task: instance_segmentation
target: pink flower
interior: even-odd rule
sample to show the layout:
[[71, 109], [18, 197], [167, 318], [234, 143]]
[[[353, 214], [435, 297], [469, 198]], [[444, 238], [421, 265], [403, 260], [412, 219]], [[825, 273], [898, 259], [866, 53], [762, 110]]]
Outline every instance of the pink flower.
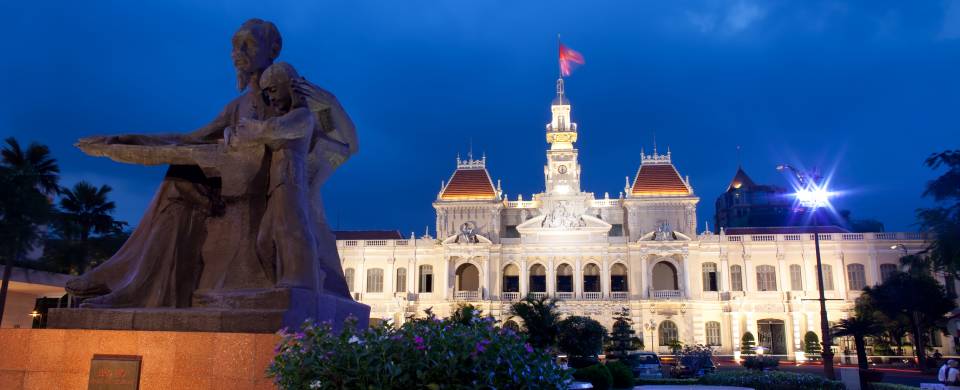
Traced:
[[528, 343], [525, 343], [524, 346], [527, 353], [531, 353], [534, 351], [532, 346]]
[[414, 337], [415, 349], [419, 350], [423, 350], [425, 349], [424, 340], [422, 337], [418, 336]]

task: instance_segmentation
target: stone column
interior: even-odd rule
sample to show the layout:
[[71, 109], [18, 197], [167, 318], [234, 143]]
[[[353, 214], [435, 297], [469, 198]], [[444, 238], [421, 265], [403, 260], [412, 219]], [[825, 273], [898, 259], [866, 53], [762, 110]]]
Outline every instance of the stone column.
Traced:
[[720, 285], [719, 291], [724, 292], [730, 291], [730, 283], [729, 281], [730, 275], [728, 255], [724, 252], [720, 257], [720, 267], [718, 270], [718, 277]]
[[575, 299], [582, 298], [583, 290], [583, 278], [582, 261], [580, 256], [578, 256], [575, 261], [575, 264], [573, 272], [574, 291]]
[[525, 297], [529, 292], [529, 276], [527, 264], [527, 256], [521, 256], [520, 264], [519, 281], [521, 297]]
[[556, 264], [553, 256], [548, 258], [546, 265], [546, 290], [549, 296], [556, 297]]
[[739, 360], [740, 356], [740, 344], [743, 333], [741, 329], [741, 318], [740, 313], [736, 312], [729, 313], [730, 323], [730, 332], [731, 330], [730, 338], [732, 347], [732, 353], [734, 357], [734, 360]]
[[869, 265], [866, 269], [869, 269], [870, 275], [870, 279], [867, 280], [867, 285], [874, 285], [882, 283], [881, 276], [879, 266], [880, 266], [877, 253], [876, 248], [871, 246], [868, 253]]
[[639, 273], [640, 275], [639, 295], [640, 297], [649, 299], [650, 282], [650, 278], [648, 274], [649, 268], [649, 264], [648, 256], [645, 252], [641, 252], [641, 268]]
[[683, 296], [687, 299], [691, 298], [690, 280], [689, 263], [689, 254], [684, 253], [681, 258], [682, 260], [681, 269], [683, 274], [681, 279], [683, 284], [684, 285], [680, 286], [683, 292]]
[[777, 263], [776, 274], [778, 286], [777, 291], [790, 291], [790, 287], [787, 283], [789, 279], [788, 277], [789, 271], [786, 265], [785, 258], [785, 253], [778, 249], [778, 253], [776, 255], [777, 259]]
[[746, 253], [743, 254], [744, 268], [742, 271], [743, 283], [744, 291], [745, 295], [750, 292], [756, 291], [756, 275], [751, 258], [751, 254]]
[[608, 256], [604, 255], [601, 260], [600, 280], [601, 284], [601, 293], [603, 297], [608, 298], [610, 297], [610, 274], [610, 264]]

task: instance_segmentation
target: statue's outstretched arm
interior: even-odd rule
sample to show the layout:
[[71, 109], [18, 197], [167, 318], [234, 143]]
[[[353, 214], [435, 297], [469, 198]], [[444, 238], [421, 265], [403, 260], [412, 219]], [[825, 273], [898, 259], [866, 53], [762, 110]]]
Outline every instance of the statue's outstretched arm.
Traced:
[[81, 138], [78, 142], [78, 146], [86, 144], [116, 144], [139, 145], [164, 145], [195, 144], [210, 143], [222, 137], [223, 131], [230, 123], [230, 114], [235, 106], [235, 101], [229, 104], [213, 121], [202, 127], [186, 134], [177, 133], [159, 134], [126, 134], [107, 136], [94, 136]]

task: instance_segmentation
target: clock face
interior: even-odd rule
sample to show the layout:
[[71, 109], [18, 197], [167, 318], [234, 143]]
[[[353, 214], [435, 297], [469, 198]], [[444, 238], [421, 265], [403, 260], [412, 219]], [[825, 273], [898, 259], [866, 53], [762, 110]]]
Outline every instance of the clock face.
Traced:
[[560, 165], [558, 168], [558, 172], [561, 174], [565, 174], [567, 171], [567, 166], [565, 165]]

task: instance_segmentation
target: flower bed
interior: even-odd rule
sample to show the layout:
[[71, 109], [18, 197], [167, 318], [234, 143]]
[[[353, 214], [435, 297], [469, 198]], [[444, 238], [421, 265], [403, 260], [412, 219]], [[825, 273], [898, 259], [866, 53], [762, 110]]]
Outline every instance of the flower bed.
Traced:
[[834, 390], [842, 390], [846, 388], [840, 381], [831, 381], [817, 375], [803, 374], [775, 371], [735, 370], [737, 371], [726, 371], [709, 374], [700, 379], [699, 384], [729, 386], [735, 386], [766, 390], [811, 390], [815, 389]]
[[437, 318], [430, 314], [428, 318], [409, 321], [398, 328], [386, 325], [363, 329], [346, 326], [339, 332], [333, 332], [329, 324], [306, 324], [296, 333], [282, 332], [276, 355], [267, 372], [282, 389], [332, 389], [353, 388], [374, 389], [455, 388], [565, 388], [570, 379], [570, 373], [558, 365], [546, 352], [533, 349], [523, 336], [495, 326], [493, 318], [474, 318], [465, 323]]

